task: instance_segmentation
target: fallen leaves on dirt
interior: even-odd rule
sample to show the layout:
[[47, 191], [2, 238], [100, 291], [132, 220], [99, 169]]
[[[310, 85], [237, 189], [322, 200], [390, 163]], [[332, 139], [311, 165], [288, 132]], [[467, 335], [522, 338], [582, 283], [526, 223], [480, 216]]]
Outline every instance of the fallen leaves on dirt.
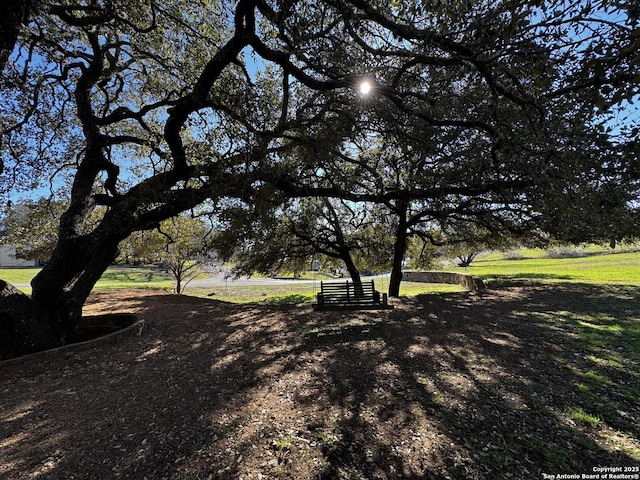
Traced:
[[[540, 478], [541, 473], [589, 473], [593, 465], [633, 465], [640, 463], [640, 404], [631, 380], [638, 377], [639, 354], [625, 342], [627, 365], [593, 362], [594, 346], [582, 344], [575, 321], [561, 321], [569, 299], [588, 315], [603, 309], [597, 295], [608, 294], [582, 288], [512, 287], [499, 292], [434, 295], [396, 301], [396, 310], [371, 312], [313, 312], [310, 306], [236, 305], [154, 291], [110, 291], [93, 294], [86, 313], [133, 312], [148, 323], [143, 335], [47, 360], [0, 367], [0, 478], [15, 479], [49, 478], [246, 479]], [[637, 291], [614, 310], [632, 311], [638, 323]], [[614, 334], [600, 345], [603, 349], [618, 348]]]

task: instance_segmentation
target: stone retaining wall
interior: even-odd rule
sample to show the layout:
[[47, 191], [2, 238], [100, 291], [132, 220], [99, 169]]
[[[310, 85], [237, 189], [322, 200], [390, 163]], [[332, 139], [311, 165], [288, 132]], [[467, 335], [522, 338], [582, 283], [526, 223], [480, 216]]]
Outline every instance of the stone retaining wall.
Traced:
[[472, 291], [482, 290], [487, 288], [487, 284], [484, 280], [465, 274], [452, 272], [438, 271], [431, 271], [427, 272], [403, 272], [403, 281], [431, 283], [459, 284], [466, 289]]
[[21, 364], [33, 359], [44, 359], [53, 358], [59, 355], [64, 355], [71, 356], [76, 353], [95, 347], [106, 344], [115, 343], [123, 339], [135, 336], [140, 336], [145, 326], [145, 320], [138, 320], [126, 327], [113, 332], [84, 342], [72, 343], [56, 348], [22, 356], [0, 361], [0, 367], [7, 365]]

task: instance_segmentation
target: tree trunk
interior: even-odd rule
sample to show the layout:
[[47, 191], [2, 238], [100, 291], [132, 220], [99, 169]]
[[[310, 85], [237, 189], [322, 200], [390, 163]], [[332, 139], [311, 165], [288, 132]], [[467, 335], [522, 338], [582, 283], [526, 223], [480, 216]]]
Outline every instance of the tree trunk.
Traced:
[[407, 222], [406, 215], [409, 203], [400, 201], [396, 207], [399, 220], [394, 243], [394, 249], [393, 260], [388, 293], [390, 297], [400, 297], [400, 287], [403, 276], [402, 268], [407, 247], [408, 236], [407, 231]]
[[29, 297], [5, 281], [0, 280], [0, 332], [10, 338], [12, 346], [20, 353], [29, 353], [58, 346], [55, 334], [47, 321], [48, 313], [38, 309]]
[[[116, 259], [119, 240], [113, 237], [99, 242], [92, 235], [73, 240], [61, 241], [49, 261], [41, 271], [32, 281], [32, 297], [21, 299], [22, 313], [16, 309], [12, 319], [14, 342], [21, 353], [30, 353], [64, 345], [73, 340], [82, 314], [82, 307], [94, 286], [106, 269]], [[1, 305], [0, 310], [1, 314], [6, 311], [8, 305]]]
[[181, 264], [177, 269], [173, 271], [174, 276], [176, 283], [175, 290], [176, 294], [182, 294], [183, 269]]
[[389, 297], [399, 297], [400, 287], [403, 276], [402, 269], [405, 254], [407, 246], [407, 237], [406, 232], [402, 233], [398, 232], [394, 245], [394, 251], [392, 269], [390, 277], [389, 290]]
[[477, 255], [476, 253], [470, 253], [458, 256], [459, 261], [461, 262], [457, 265], [464, 268], [471, 266], [470, 265]]
[[361, 285], [361, 277], [359, 271], [356, 266], [351, 257], [349, 251], [346, 251], [342, 256], [342, 258], [353, 283], [356, 285]]

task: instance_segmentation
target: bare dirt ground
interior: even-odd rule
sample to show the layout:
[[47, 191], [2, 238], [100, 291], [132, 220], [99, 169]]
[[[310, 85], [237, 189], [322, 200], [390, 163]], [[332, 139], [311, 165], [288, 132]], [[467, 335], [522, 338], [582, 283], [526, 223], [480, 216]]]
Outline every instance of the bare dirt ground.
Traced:
[[[639, 381], [623, 370], [590, 363], [571, 326], [557, 322], [568, 301], [587, 314], [603, 302], [597, 290], [581, 287], [513, 287], [497, 292], [430, 295], [395, 301], [395, 311], [313, 312], [310, 306], [237, 305], [149, 290], [105, 291], [94, 293], [84, 313], [134, 312], [147, 323], [142, 335], [50, 359], [0, 367], [0, 478], [5, 479], [306, 479], [339, 479], [542, 478], [542, 473], [593, 473], [593, 466], [638, 466], [640, 402], [620, 386]], [[585, 424], [564, 414], [571, 408], [589, 410], [600, 399], [605, 417]], [[606, 382], [591, 381], [585, 372], [606, 377]], [[630, 309], [637, 308], [638, 295], [628, 300]]]

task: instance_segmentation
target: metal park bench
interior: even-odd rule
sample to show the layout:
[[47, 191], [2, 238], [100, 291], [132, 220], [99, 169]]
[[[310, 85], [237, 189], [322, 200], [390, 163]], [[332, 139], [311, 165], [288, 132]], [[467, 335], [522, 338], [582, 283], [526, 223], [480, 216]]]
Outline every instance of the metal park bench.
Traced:
[[365, 282], [357, 283], [347, 281], [346, 283], [338, 282], [321, 282], [321, 291], [317, 295], [317, 303], [313, 305], [315, 310], [344, 310], [367, 309], [391, 309], [395, 307], [387, 304], [387, 294], [375, 291], [374, 280]]

